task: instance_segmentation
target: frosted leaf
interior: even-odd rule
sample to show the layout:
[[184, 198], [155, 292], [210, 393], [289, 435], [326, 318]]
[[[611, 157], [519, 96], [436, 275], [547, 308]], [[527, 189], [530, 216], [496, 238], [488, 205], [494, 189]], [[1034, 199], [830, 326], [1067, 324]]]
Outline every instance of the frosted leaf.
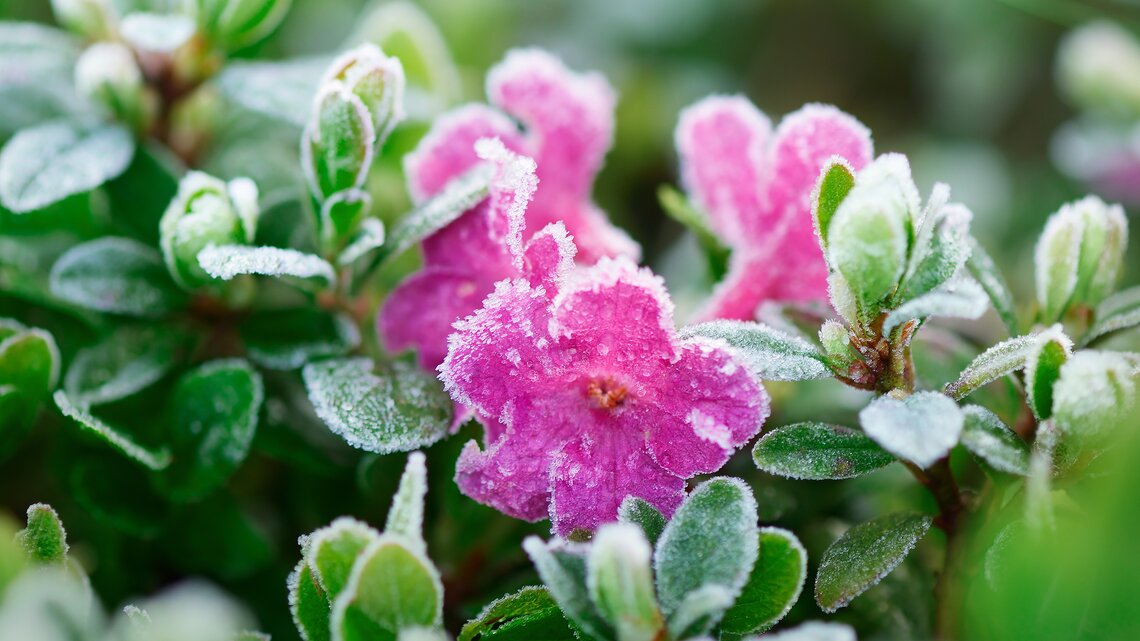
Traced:
[[21, 213], [42, 209], [71, 195], [86, 192], [121, 174], [127, 167], [133, 157], [135, 146], [133, 137], [127, 129], [118, 125], [103, 125], [87, 128], [68, 122], [52, 122], [20, 131], [11, 138], [0, 152], [0, 202], [11, 211]]
[[989, 299], [984, 290], [974, 280], [967, 278], [960, 278], [946, 283], [936, 289], [916, 298], [910, 300], [890, 312], [883, 325], [883, 334], [913, 319], [923, 319], [933, 316], [973, 319], [981, 317], [989, 307]]
[[840, 272], [832, 272], [828, 277], [828, 295], [832, 306], [849, 327], [857, 327], [859, 322], [858, 305], [855, 296], [846, 280]]
[[672, 638], [687, 639], [709, 633], [732, 604], [736, 596], [736, 592], [720, 584], [707, 584], [687, 593], [670, 617], [668, 625], [669, 634]]
[[1135, 418], [1133, 413], [1137, 407], [1137, 393], [1140, 382], [1136, 362], [1126, 355], [1110, 351], [1082, 350], [1075, 353], [1062, 368], [1053, 391], [1053, 415], [1058, 427], [1063, 432], [1084, 437], [1108, 433], [1117, 427], [1123, 427]]
[[334, 640], [345, 640], [390, 637], [409, 627], [436, 627], [442, 623], [443, 588], [438, 571], [428, 558], [392, 538], [382, 536], [361, 553], [353, 566], [351, 575], [344, 589], [334, 600], [330, 621]]
[[887, 396], [878, 397], [859, 413], [860, 423], [864, 432], [890, 453], [924, 468], [928, 467], [947, 454], [958, 441], [963, 428], [964, 419], [961, 411], [953, 400], [937, 392], [921, 391], [910, 395], [901, 400]]
[[1082, 343], [1087, 345], [1096, 339], [1114, 332], [1140, 325], [1140, 286], [1123, 290], [1108, 297], [1096, 308], [1095, 322], [1082, 339]]
[[586, 560], [579, 547], [557, 541], [546, 543], [533, 535], [523, 540], [523, 547], [535, 566], [539, 576], [567, 618], [592, 639], [613, 639], [611, 628], [599, 615], [594, 607], [587, 588]]
[[409, 363], [395, 362], [375, 373], [373, 362], [367, 358], [327, 360], [308, 364], [302, 372], [310, 400], [317, 414], [332, 431], [354, 447], [383, 454], [417, 449], [434, 443], [446, 434], [450, 425], [453, 406], [452, 401], [433, 377]]
[[756, 444], [753, 450], [753, 458], [758, 468], [769, 473], [788, 478], [816, 480], [852, 478], [880, 468], [895, 460], [893, 456], [882, 449], [873, 440], [858, 432], [844, 427], [813, 422], [803, 422], [770, 430]]
[[1052, 415], [1053, 395], [1053, 386], [1060, 374], [1060, 368], [1068, 359], [1072, 352], [1072, 341], [1062, 332], [1062, 327], [1058, 324], [1037, 334], [1036, 346], [1030, 353], [1026, 361], [1024, 377], [1027, 403], [1039, 420], [1046, 420]]
[[450, 641], [451, 637], [444, 631], [437, 628], [417, 626], [401, 629], [397, 637], [396, 641]]
[[1000, 378], [1023, 368], [1026, 362], [1037, 348], [1038, 335], [1027, 335], [1008, 339], [992, 346], [973, 360], [955, 381], [946, 386], [945, 393], [955, 400], [961, 400], [976, 390]]
[[618, 638], [650, 641], [656, 638], [664, 624], [656, 602], [651, 564], [653, 551], [640, 528], [633, 524], [609, 523], [601, 526], [593, 538], [587, 560], [587, 589], [600, 614], [617, 630]]
[[827, 235], [831, 220], [843, 200], [855, 185], [855, 171], [850, 162], [840, 156], [833, 156], [821, 171], [818, 181], [811, 195], [813, 225], [822, 249], [827, 253]]
[[240, 333], [250, 359], [262, 367], [277, 370], [294, 370], [317, 358], [342, 356], [358, 346], [361, 340], [360, 330], [352, 319], [344, 314], [309, 308], [299, 308], [290, 310], [271, 310], [253, 314], [240, 326]]
[[20, 393], [38, 401], [45, 398], [56, 386], [59, 376], [61, 357], [57, 346], [51, 334], [38, 328], [26, 328], [14, 322], [10, 327], [14, 330], [8, 334], [7, 329], [0, 324], [0, 386], [11, 386]]
[[94, 406], [126, 398], [156, 383], [174, 366], [177, 353], [187, 337], [170, 327], [144, 327], [130, 326], [121, 328], [95, 345], [80, 350], [75, 356], [64, 380], [64, 388], [70, 398], [81, 405]]
[[223, 95], [246, 109], [301, 127], [308, 122], [313, 97], [317, 92], [321, 79], [331, 60], [327, 55], [276, 62], [258, 62], [236, 61], [227, 64], [214, 81]]
[[328, 641], [330, 637], [329, 625], [330, 607], [327, 596], [321, 587], [306, 559], [302, 559], [288, 576], [286, 582], [290, 613], [299, 635], [303, 641]]
[[1071, 205], [1066, 205], [1049, 218], [1035, 248], [1035, 279], [1037, 295], [1041, 308], [1041, 317], [1044, 322], [1056, 321], [1065, 310], [1077, 285], [1080, 254], [1085, 221]]
[[857, 641], [855, 629], [846, 624], [830, 622], [809, 621], [792, 628], [768, 635], [763, 636], [764, 641]]
[[900, 564], [929, 529], [933, 519], [929, 516], [910, 513], [897, 513], [877, 518], [849, 529], [832, 544], [823, 555], [816, 575], [815, 596], [817, 602], [824, 612], [831, 613], [845, 606], [853, 599], [875, 585]]
[[105, 237], [73, 247], [59, 258], [53, 266], [50, 275], [50, 288], [54, 296], [88, 309], [141, 317], [158, 317], [182, 307], [185, 303], [185, 296], [172, 281], [159, 253], [152, 248], [127, 238]]
[[[129, 612], [124, 609], [113, 622], [107, 638], [119, 641], [234, 641], [238, 634], [255, 626], [253, 618], [241, 605], [216, 588], [200, 582], [189, 581], [168, 589], [157, 596], [146, 600]], [[145, 612], [145, 616], [139, 616], [137, 612]]]
[[133, 439], [94, 416], [85, 408], [74, 404], [63, 390], [57, 390], [53, 398], [60, 412], [85, 431], [94, 435], [136, 462], [152, 470], [160, 471], [170, 466], [171, 458], [169, 450], [162, 448], [154, 450], [146, 448], [136, 443]]
[[705, 586], [718, 585], [735, 596], [745, 584], [758, 554], [757, 508], [751, 489], [741, 481], [731, 478], [715, 478], [699, 485], [683, 502], [667, 525], [658, 542], [655, 554], [655, 565], [659, 598], [664, 612], [672, 617], [688, 594]]
[[539, 638], [562, 639], [572, 639], [576, 636], [571, 632], [566, 618], [545, 587], [539, 586], [526, 586], [515, 592], [499, 598], [489, 604], [474, 618], [464, 625], [458, 637], [458, 641], [486, 641]]
[[4, 88], [41, 82], [48, 77], [70, 75], [79, 52], [76, 39], [62, 30], [42, 24], [27, 22], [3, 21], [0, 25], [0, 86]]
[[92, 607], [90, 592], [65, 569], [52, 567], [20, 573], [6, 586], [5, 597], [0, 607], [0, 639], [36, 641], [75, 641], [77, 632], [83, 633], [92, 630], [102, 630], [104, 617], [101, 607]]
[[135, 48], [158, 53], [171, 53], [187, 42], [195, 33], [195, 22], [188, 16], [173, 14], [162, 14], [139, 12], [129, 14], [122, 19], [119, 28], [122, 37]]
[[721, 631], [736, 634], [763, 633], [784, 618], [800, 597], [807, 575], [807, 551], [792, 532], [779, 528], [767, 527], [760, 530], [760, 557], [754, 566], [748, 582], [735, 602], [726, 613], [720, 624]]
[[653, 505], [643, 499], [632, 495], [626, 497], [619, 506], [618, 517], [619, 522], [633, 524], [638, 526], [651, 545], [655, 545], [666, 524], [666, 519]]
[[989, 297], [992, 306], [1005, 325], [1007, 330], [1011, 336], [1019, 334], [1019, 324], [1014, 309], [1013, 298], [1005, 281], [992, 259], [980, 244], [971, 236], [967, 238], [970, 246], [970, 253], [965, 266], [969, 273], [979, 284]]
[[167, 433], [174, 460], [160, 480], [169, 495], [178, 500], [199, 499], [222, 485], [247, 457], [257, 428], [259, 414], [264, 397], [262, 377], [245, 361], [238, 358], [210, 361], [181, 377], [173, 392], [169, 406], [169, 414], [172, 418]]
[[341, 594], [349, 582], [351, 573], [356, 562], [366, 549], [381, 539], [381, 534], [366, 524], [348, 517], [340, 517], [327, 526], [319, 529], [307, 537], [302, 538], [303, 553], [312, 575], [326, 599], [331, 602]]
[[348, 244], [337, 257], [336, 261], [338, 266], [345, 266], [350, 265], [373, 250], [379, 249], [385, 242], [385, 226], [380, 220], [373, 218], [367, 218], [360, 224], [360, 228]]
[[963, 407], [964, 425], [961, 442], [971, 452], [996, 469], [1007, 473], [1023, 475], [1028, 474], [1029, 450], [1025, 442], [992, 412], [985, 408], [974, 405]]
[[426, 555], [426, 545], [423, 539], [423, 526], [424, 500], [427, 490], [427, 481], [426, 458], [422, 452], [412, 452], [408, 457], [405, 469], [388, 513], [384, 530], [388, 534], [402, 537], [418, 551]]
[[972, 214], [965, 206], [956, 203], [939, 205], [935, 198], [948, 195], [948, 187], [945, 194], [940, 194], [937, 185], [928, 207], [936, 207], [935, 211], [928, 211], [926, 215], [932, 222], [924, 222], [920, 233], [929, 233], [928, 237], [916, 240], [913, 254], [897, 300], [905, 301], [914, 299], [934, 290], [953, 277], [968, 260], [971, 250], [969, 231]]
[[725, 341], [751, 373], [762, 380], [780, 380], [789, 381], [828, 378], [831, 374], [824, 357], [813, 345], [800, 338], [783, 333], [763, 324], [732, 320], [716, 320], [681, 328], [679, 332], [681, 338], [686, 339], [698, 336]]
[[24, 550], [30, 560], [37, 564], [65, 564], [69, 548], [66, 538], [66, 532], [56, 511], [49, 504], [37, 503], [27, 507], [27, 526], [17, 534], [17, 540]]
[[287, 276], [303, 279], [316, 278], [329, 287], [337, 280], [333, 266], [318, 256], [304, 253], [295, 250], [275, 247], [252, 247], [240, 245], [211, 245], [202, 250], [198, 255], [199, 265], [214, 279], [229, 280], [239, 275], [263, 275], [275, 277]]

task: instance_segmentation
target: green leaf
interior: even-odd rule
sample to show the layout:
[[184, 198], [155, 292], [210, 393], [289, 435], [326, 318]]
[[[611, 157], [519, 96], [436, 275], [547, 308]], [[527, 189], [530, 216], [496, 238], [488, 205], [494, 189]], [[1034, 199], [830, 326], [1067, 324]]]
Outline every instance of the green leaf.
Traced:
[[41, 329], [28, 329], [19, 324], [0, 319], [0, 390], [5, 390], [0, 396], [0, 418], [12, 417], [12, 424], [4, 423], [4, 428], [15, 429], [15, 433], [7, 430], [2, 442], [14, 442], [19, 438], [17, 434], [30, 427], [42, 402], [47, 398], [58, 381], [60, 364], [60, 355], [53, 337]]
[[757, 466], [768, 473], [793, 479], [828, 480], [852, 478], [883, 467], [896, 459], [878, 446], [873, 440], [858, 432], [844, 427], [814, 422], [803, 422], [773, 429], [763, 436], [756, 444], [753, 450], [753, 458]]
[[1037, 349], [1032, 352], [1025, 366], [1026, 402], [1039, 420], [1045, 420], [1051, 417], [1053, 412], [1053, 386], [1060, 376], [1060, 370], [1071, 354], [1072, 344], [1070, 339], [1055, 327], [1040, 334]]
[[666, 519], [653, 505], [643, 499], [632, 495], [626, 497], [622, 502], [619, 508], [618, 515], [619, 522], [637, 525], [641, 530], [651, 545], [655, 546], [666, 524]]
[[653, 551], [639, 527], [631, 524], [611, 524], [600, 526], [592, 541], [587, 561], [587, 587], [591, 598], [599, 613], [616, 629], [618, 638], [624, 641], [652, 641], [658, 638], [664, 623], [655, 598], [653, 577], [650, 562]]
[[382, 247], [386, 240], [386, 233], [384, 225], [380, 220], [373, 218], [367, 218], [361, 222], [360, 227], [346, 246], [337, 257], [336, 261], [338, 266], [349, 266], [371, 252]]
[[901, 563], [928, 530], [933, 520], [929, 516], [910, 513], [898, 513], [877, 518], [851, 528], [832, 544], [822, 557], [816, 578], [815, 597], [818, 604], [826, 613], [834, 612], [877, 583]]
[[979, 284], [968, 278], [961, 278], [946, 282], [936, 289], [908, 301], [890, 312], [883, 325], [884, 334], [911, 320], [917, 319], [921, 320], [933, 316], [972, 319], [976, 319], [982, 316], [989, 307], [989, 299]]
[[970, 253], [966, 263], [966, 267], [970, 275], [978, 282], [989, 298], [992, 306], [1006, 327], [1009, 334], [1013, 336], [1019, 335], [1019, 325], [1014, 308], [1013, 299], [1005, 280], [991, 257], [979, 243], [970, 235], [968, 239]]
[[1078, 282], [1078, 270], [1084, 223], [1082, 217], [1066, 206], [1049, 218], [1035, 248], [1035, 281], [1042, 323], [1050, 323], [1059, 319], [1069, 303]]
[[973, 360], [954, 382], [947, 384], [944, 393], [956, 400], [961, 400], [976, 390], [1000, 378], [1023, 368], [1026, 362], [1037, 348], [1039, 337], [1034, 334], [1007, 339], [989, 348]]
[[30, 560], [37, 564], [62, 564], [66, 562], [69, 548], [64, 527], [57, 513], [49, 504], [37, 503], [27, 508], [27, 527], [19, 533], [19, 540]]
[[126, 398], [156, 383], [174, 366], [180, 349], [186, 341], [186, 336], [178, 330], [169, 327], [131, 326], [123, 326], [93, 346], [82, 349], [75, 356], [64, 380], [64, 387], [70, 398], [81, 405], [94, 406]]
[[680, 639], [701, 638], [713, 628], [733, 603], [736, 593], [723, 585], [717, 584], [707, 584], [686, 594], [670, 618], [668, 624], [669, 637]]
[[316, 359], [342, 356], [359, 346], [361, 338], [359, 330], [354, 322], [346, 315], [309, 308], [298, 308], [289, 310], [276, 310], [254, 313], [240, 326], [240, 332], [250, 360], [263, 367], [276, 370], [295, 370]]
[[782, 332], [763, 324], [736, 320], [715, 320], [681, 328], [680, 336], [685, 339], [701, 337], [725, 341], [740, 357], [742, 363], [756, 376], [763, 380], [781, 380], [790, 381], [826, 378], [831, 376], [825, 357], [811, 344], [802, 339]]
[[436, 442], [446, 434], [451, 422], [453, 406], [449, 397], [435, 378], [410, 363], [399, 361], [382, 367], [379, 373], [373, 373], [374, 363], [367, 358], [329, 360], [311, 363], [304, 368], [303, 375], [310, 400], [317, 414], [332, 431], [354, 447], [377, 453], [388, 453], [418, 449]]
[[614, 638], [610, 627], [595, 609], [588, 591], [586, 561], [580, 546], [563, 542], [546, 544], [537, 537], [532, 536], [523, 540], [523, 547], [533, 563], [540, 577], [566, 617], [589, 639], [603, 641]]
[[370, 641], [374, 639], [391, 639], [402, 630], [413, 627], [434, 627], [440, 625], [442, 619], [443, 589], [438, 572], [430, 561], [397, 541], [385, 538], [374, 543], [357, 559], [347, 586], [334, 602], [331, 620], [333, 638], [345, 641]]
[[942, 394], [930, 391], [920, 391], [901, 399], [883, 395], [875, 399], [859, 413], [860, 424], [864, 432], [888, 452], [924, 468], [928, 467], [949, 453], [950, 449], [959, 441], [964, 421], [961, 411], [955, 402]]
[[161, 471], [171, 464], [171, 453], [165, 448], [154, 450], [141, 446], [131, 438], [91, 414], [87, 408], [76, 405], [63, 390], [57, 390], [53, 398], [60, 411], [76, 425], [86, 432], [117, 450], [128, 458], [151, 470]]
[[1120, 291], [1106, 298], [1097, 306], [1092, 327], [1087, 331], [1082, 340], [1082, 344], [1087, 345], [1099, 338], [1115, 332], [1140, 325], [1140, 285]]
[[807, 572], [807, 552], [793, 532], [768, 526], [760, 531], [760, 556], [752, 571], [748, 581], [740, 595], [726, 613], [720, 625], [722, 636], [727, 633], [734, 636], [765, 632], [780, 621], [797, 601], [802, 591]]
[[317, 93], [320, 81], [332, 59], [326, 56], [270, 62], [233, 61], [215, 79], [217, 87], [226, 98], [247, 109], [293, 125], [299, 128], [304, 126], [309, 118], [313, 97]]
[[386, 520], [385, 534], [401, 537], [418, 552], [426, 554], [426, 544], [423, 537], [424, 500], [427, 492], [427, 481], [426, 458], [422, 452], [413, 452], [409, 456], [396, 493], [393, 498]]
[[658, 200], [664, 212], [694, 234], [709, 260], [714, 278], [720, 278], [726, 271], [730, 250], [708, 224], [707, 215], [697, 209], [686, 196], [671, 185], [665, 184], [659, 187], [657, 192]]
[[560, 609], [545, 587], [539, 586], [527, 586], [516, 592], [500, 598], [487, 605], [475, 618], [464, 625], [458, 637], [458, 641], [571, 641], [576, 638]]
[[330, 288], [336, 281], [336, 273], [332, 265], [318, 256], [289, 249], [265, 246], [255, 247], [240, 245], [207, 246], [197, 256], [199, 264], [212, 278], [228, 281], [239, 275], [260, 275], [274, 277], [290, 277], [300, 279], [313, 279]]
[[740, 480], [731, 478], [715, 478], [701, 484], [685, 499], [663, 531], [656, 547], [655, 560], [658, 594], [664, 612], [671, 616], [678, 608], [687, 594], [708, 585], [718, 585], [735, 594], [745, 583], [758, 554], [757, 506], [750, 488]]
[[925, 215], [929, 220], [924, 219], [916, 239], [913, 253], [898, 300], [903, 301], [913, 300], [940, 287], [957, 274], [968, 259], [971, 250], [969, 229], [972, 213], [961, 204], [945, 204], [944, 199], [949, 197], [949, 188], [941, 184], [932, 195]]
[[134, 153], [134, 140], [127, 128], [117, 125], [102, 125], [88, 128], [68, 122], [53, 122], [18, 132], [0, 151], [0, 202], [11, 211], [19, 213], [41, 209], [68, 196], [88, 191], [121, 174], [127, 167]]
[[372, 545], [380, 540], [380, 534], [366, 524], [347, 517], [340, 517], [329, 525], [314, 532], [302, 545], [313, 575], [330, 603], [336, 600], [348, 585], [354, 565], [359, 557]]
[[451, 181], [436, 195], [402, 217], [393, 227], [384, 246], [375, 254], [372, 263], [373, 267], [390, 258], [402, 253], [449, 224], [480, 202], [488, 195], [492, 169], [489, 164], [482, 163]]
[[312, 570], [306, 560], [302, 559], [287, 579], [290, 610], [295, 625], [303, 641], [330, 641], [330, 606], [327, 596], [314, 577]]
[[186, 300], [185, 295], [171, 280], [161, 256], [157, 250], [127, 238], [105, 237], [75, 246], [58, 259], [51, 270], [50, 285], [53, 295], [76, 305], [98, 311], [142, 317], [158, 317], [184, 307]]
[[200, 498], [222, 485], [247, 457], [258, 423], [258, 416], [264, 396], [261, 377], [243, 359], [227, 359], [206, 363], [181, 378], [175, 389], [168, 409], [169, 423], [169, 437], [173, 458], [172, 463], [161, 478], [163, 486], [172, 497], [181, 500]]
[[822, 248], [827, 252], [827, 234], [831, 221], [842, 202], [854, 186], [856, 180], [854, 170], [846, 160], [834, 155], [823, 169], [812, 195], [812, 213], [813, 223]]
[[973, 404], [962, 408], [965, 419], [961, 441], [967, 449], [997, 470], [1013, 474], [1024, 475], [1028, 474], [1029, 460], [1029, 448], [1021, 438], [992, 412], [985, 408]]

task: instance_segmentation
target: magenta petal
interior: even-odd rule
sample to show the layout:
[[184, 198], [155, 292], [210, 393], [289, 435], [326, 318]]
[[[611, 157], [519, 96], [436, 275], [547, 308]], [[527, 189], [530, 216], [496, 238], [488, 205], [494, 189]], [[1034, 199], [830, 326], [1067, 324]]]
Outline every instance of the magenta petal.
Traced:
[[547, 448], [550, 444], [544, 439], [522, 438], [508, 435], [492, 445], [487, 451], [481, 451], [474, 441], [468, 441], [457, 462], [455, 478], [460, 490], [470, 498], [495, 508], [510, 516], [530, 521], [546, 518], [549, 495], [548, 471], [552, 454]]
[[554, 331], [560, 339], [560, 347], [573, 351], [592, 373], [617, 373], [641, 381], [654, 381], [664, 365], [675, 358], [673, 308], [662, 280], [647, 269], [640, 269], [629, 260], [603, 258], [594, 266], [572, 273], [554, 302]]
[[672, 473], [684, 478], [720, 469], [734, 451], [756, 435], [769, 414], [769, 398], [766, 392], [726, 350], [709, 341], [697, 340], [688, 343], [683, 347], [679, 361], [669, 368], [657, 405], [642, 421], [649, 426], [648, 445], [657, 462]]
[[765, 152], [771, 129], [770, 120], [745, 98], [738, 96], [713, 96], [700, 101], [682, 112], [675, 135], [675, 140], [680, 160], [683, 185], [696, 205], [708, 214], [712, 228], [729, 244], [735, 246], [741, 241], [740, 232], [761, 216], [768, 225], [773, 223], [770, 216], [763, 216], [759, 193]]
[[535, 199], [534, 212], [531, 219], [548, 224], [555, 222], [562, 222], [574, 237], [578, 247], [578, 260], [584, 264], [592, 264], [602, 257], [624, 256], [636, 261], [640, 259], [641, 251], [640, 247], [626, 232], [611, 224], [604, 212], [591, 202], [565, 199], [555, 203], [553, 198], [543, 198], [543, 189], [539, 189]]
[[441, 116], [436, 120], [428, 134], [420, 141], [415, 150], [403, 157], [409, 192], [416, 203], [421, 203], [440, 190], [450, 181], [474, 166], [479, 160], [474, 149], [476, 141], [483, 138], [499, 138], [507, 148], [517, 151], [522, 148], [521, 136], [516, 125], [502, 113], [486, 105], [469, 104]]
[[603, 523], [616, 521], [619, 506], [626, 496], [636, 496], [652, 504], [668, 518], [677, 508], [684, 496], [685, 481], [662, 468], [646, 451], [642, 433], [630, 425], [616, 426], [624, 429], [611, 429], [588, 433], [566, 444], [555, 458], [550, 475], [551, 498], [550, 513], [554, 531], [563, 537], [578, 529], [594, 530]]
[[441, 269], [434, 269], [413, 274], [389, 295], [378, 317], [378, 330], [386, 349], [393, 353], [415, 348], [420, 362], [425, 369], [434, 370], [446, 357], [447, 336], [451, 333], [454, 321], [478, 307], [493, 285], [489, 282], [474, 280], [467, 274]]
[[[504, 218], [491, 216], [490, 201], [486, 200], [451, 223], [423, 241], [424, 264], [430, 267], [446, 267], [474, 275], [486, 273], [486, 280], [492, 282], [512, 275], [511, 259], [506, 242], [509, 222]], [[456, 318], [474, 311], [475, 305]]]
[[573, 263], [577, 250], [572, 239], [561, 223], [553, 223], [548, 225], [531, 238], [524, 251], [523, 276], [534, 285], [542, 285], [551, 296], [557, 292], [560, 283], [573, 267]]

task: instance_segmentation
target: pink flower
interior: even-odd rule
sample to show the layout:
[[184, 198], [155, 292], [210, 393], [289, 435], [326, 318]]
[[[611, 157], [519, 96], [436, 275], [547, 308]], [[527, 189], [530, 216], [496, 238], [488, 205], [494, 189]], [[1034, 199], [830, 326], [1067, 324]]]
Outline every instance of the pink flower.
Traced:
[[827, 267], [814, 230], [811, 216], [810, 197], [822, 168], [833, 155], [843, 156], [857, 171], [871, 161], [873, 149], [869, 131], [854, 118], [830, 106], [810, 104], [785, 117], [773, 135], [769, 119], [744, 97], [712, 96], [683, 110], [675, 135], [681, 166], [682, 181], [694, 204], [708, 214], [710, 226], [732, 250], [728, 273], [701, 314], [702, 318], [754, 319], [758, 306], [765, 301], [798, 302], [827, 301]]
[[591, 267], [572, 266], [573, 243], [557, 222], [537, 233], [526, 248], [512, 243], [525, 276], [498, 282], [479, 310], [456, 324], [439, 375], [455, 401], [471, 408], [485, 427], [484, 449], [469, 441], [457, 463], [457, 482], [464, 493], [513, 517], [534, 521], [550, 516], [556, 532], [563, 535], [615, 520], [620, 502], [628, 495], [639, 496], [670, 516], [683, 497], [686, 478], [719, 470], [735, 449], [757, 434], [769, 412], [769, 396], [735, 359], [726, 345], [709, 339], [680, 339], [674, 330], [673, 309], [661, 279], [625, 258], [603, 258]]
[[[410, 193], [415, 203], [423, 202], [478, 162], [473, 145], [479, 138], [498, 138], [507, 148], [537, 160], [540, 185], [526, 214], [531, 230], [559, 220], [578, 240], [579, 260], [590, 264], [602, 256], [627, 255], [636, 258], [640, 249], [627, 235], [611, 225], [590, 197], [593, 180], [612, 141], [615, 95], [601, 75], [572, 73], [557, 59], [542, 50], [515, 50], [488, 73], [487, 90], [490, 101], [502, 110], [479, 104], [466, 105], [438, 119], [414, 152], [405, 158]], [[503, 212], [484, 202], [423, 243], [424, 268], [401, 284], [388, 299], [379, 319], [379, 332], [389, 350], [416, 349], [422, 366], [434, 369], [443, 359], [452, 322], [473, 312], [498, 280], [516, 276], [506, 244]], [[523, 124], [521, 132], [512, 117]]]

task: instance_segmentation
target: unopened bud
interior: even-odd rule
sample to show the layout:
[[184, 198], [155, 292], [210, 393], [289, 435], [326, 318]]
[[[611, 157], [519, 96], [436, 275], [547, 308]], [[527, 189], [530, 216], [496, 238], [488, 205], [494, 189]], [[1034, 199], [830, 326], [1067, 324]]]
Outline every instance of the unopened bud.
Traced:
[[114, 35], [115, 13], [107, 0], [51, 0], [52, 9], [57, 21], [72, 32], [92, 40], [108, 39]]
[[239, 178], [226, 182], [201, 172], [189, 172], [180, 183], [178, 193], [165, 212], [160, 224], [160, 241], [167, 266], [175, 280], [188, 289], [212, 283], [213, 279], [198, 264], [198, 254], [209, 245], [247, 244], [253, 242], [259, 213], [257, 202], [258, 192], [255, 184], [247, 178]]
[[209, 39], [227, 49], [234, 49], [253, 43], [267, 35], [282, 21], [290, 6], [292, 0], [190, 0], [190, 5], [200, 29]]
[[1088, 24], [1070, 33], [1059, 46], [1057, 72], [1059, 85], [1072, 101], [1082, 107], [1104, 111], [1114, 115], [1129, 118], [1140, 116], [1140, 42], [1129, 32], [1109, 21]]
[[1079, 304], [1093, 307], [1114, 290], [1119, 277], [1127, 241], [1127, 222], [1120, 205], [1109, 206], [1094, 195], [1068, 204], [1050, 217], [1037, 244], [1035, 256], [1036, 284], [1042, 322], [1052, 322], [1059, 319], [1070, 306]]
[[341, 83], [335, 82], [323, 88], [317, 97], [312, 118], [306, 128], [302, 138], [302, 165], [314, 196], [322, 202], [341, 191], [360, 188], [364, 183], [375, 152], [375, 135], [372, 119], [364, 103]]
[[77, 62], [75, 73], [76, 86], [80, 94], [105, 108], [121, 120], [137, 127], [143, 126], [150, 111], [141, 71], [131, 50], [124, 45], [114, 42], [95, 43], [85, 50]]
[[1062, 367], [1053, 390], [1053, 418], [1063, 434], [1083, 440], [1095, 438], [1119, 427], [1132, 427], [1137, 409], [1137, 394], [1138, 380], [1136, 364], [1123, 354], [1116, 352], [1089, 350], [1077, 351]]
[[323, 84], [338, 82], [342, 83], [363, 102], [371, 116], [376, 139], [376, 147], [380, 148], [394, 127], [405, 118], [404, 105], [405, 77], [403, 67], [398, 59], [386, 56], [376, 45], [365, 44], [347, 52], [334, 61], [326, 73]]
[[619, 638], [634, 641], [650, 641], [661, 637], [663, 622], [655, 596], [651, 564], [653, 551], [640, 528], [631, 524], [606, 524], [599, 529], [593, 541], [587, 562], [587, 584], [590, 595], [602, 616], [616, 628]]

